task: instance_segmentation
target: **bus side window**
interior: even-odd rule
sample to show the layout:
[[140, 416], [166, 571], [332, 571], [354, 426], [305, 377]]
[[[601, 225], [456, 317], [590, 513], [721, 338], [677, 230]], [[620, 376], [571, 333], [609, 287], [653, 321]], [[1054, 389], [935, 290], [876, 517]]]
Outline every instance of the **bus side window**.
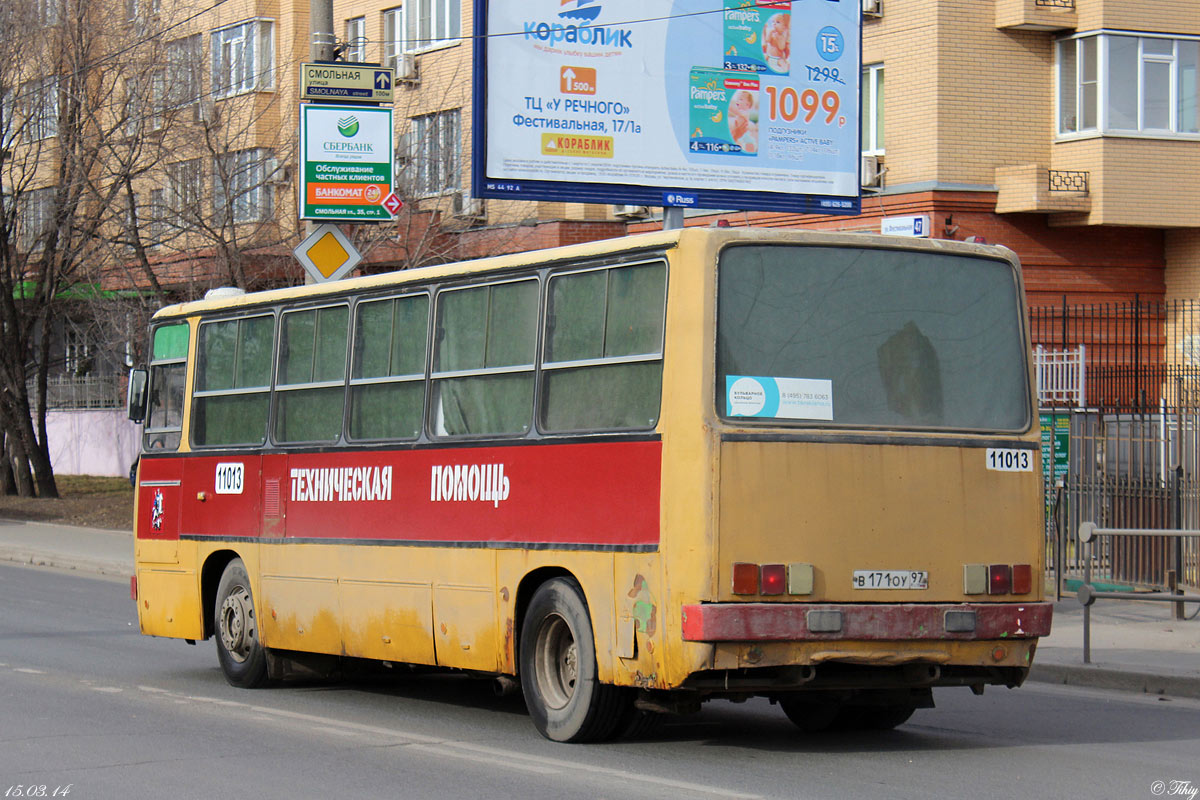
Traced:
[[192, 441], [198, 446], [248, 444], [260, 444], [265, 440], [275, 319], [269, 315], [201, 324], [199, 332], [197, 375], [193, 406]]
[[420, 435], [424, 405], [426, 352], [429, 298], [423, 294], [383, 300], [358, 303], [355, 317], [353, 365], [351, 375], [349, 437], [356, 440], [415, 439]]
[[177, 450], [181, 439], [183, 406], [189, 329], [187, 323], [160, 326], [154, 332], [152, 340], [147, 412], [143, 430], [143, 449], [148, 451], [161, 450]]
[[511, 282], [443, 291], [438, 296], [438, 325], [441, 333], [435, 354], [433, 374], [434, 435], [455, 436], [522, 434], [531, 429], [538, 306], [538, 283], [535, 278]]
[[654, 428], [660, 409], [662, 353], [665, 305], [665, 264], [657, 263], [556, 275], [550, 279], [547, 317], [546, 350], [542, 375], [542, 427], [549, 432], [642, 429]]
[[284, 313], [282, 318], [275, 400], [274, 437], [277, 442], [301, 442], [336, 441], [341, 435], [345, 396], [344, 383], [349, 309], [346, 305]]

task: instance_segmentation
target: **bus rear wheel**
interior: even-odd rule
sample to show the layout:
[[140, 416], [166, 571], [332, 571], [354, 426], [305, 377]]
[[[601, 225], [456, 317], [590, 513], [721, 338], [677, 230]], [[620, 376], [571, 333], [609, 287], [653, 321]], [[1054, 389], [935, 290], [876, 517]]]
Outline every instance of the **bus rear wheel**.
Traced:
[[610, 737], [624, 717], [622, 712], [628, 699], [618, 687], [598, 682], [593, 631], [586, 602], [579, 584], [571, 578], [558, 578], [541, 585], [533, 595], [522, 625], [520, 645], [520, 677], [526, 704], [535, 727], [548, 739], [561, 742], [599, 741]]
[[860, 726], [865, 729], [876, 730], [891, 730], [906, 722], [912, 716], [916, 709], [914, 705], [900, 704], [874, 706], [862, 708], [862, 715], [860, 719]]
[[226, 679], [231, 685], [243, 688], [261, 687], [268, 680], [266, 653], [260, 641], [258, 622], [248, 574], [241, 558], [235, 558], [226, 566], [218, 585], [214, 613], [218, 659]]
[[778, 703], [790, 721], [805, 733], [817, 733], [827, 730], [837, 721], [842, 710], [842, 706], [838, 703], [823, 701], [817, 701], [794, 698], [782, 698]]

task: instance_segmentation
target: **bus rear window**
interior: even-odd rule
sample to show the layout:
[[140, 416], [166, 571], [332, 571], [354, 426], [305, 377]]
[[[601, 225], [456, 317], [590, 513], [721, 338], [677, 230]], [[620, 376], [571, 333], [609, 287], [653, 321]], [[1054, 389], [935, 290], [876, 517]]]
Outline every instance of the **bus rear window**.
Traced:
[[756, 418], [780, 424], [984, 431], [1020, 431], [1028, 427], [1030, 399], [1018, 284], [1012, 266], [1003, 260], [916, 251], [785, 245], [727, 247], [720, 258], [717, 339], [717, 410], [726, 418]]

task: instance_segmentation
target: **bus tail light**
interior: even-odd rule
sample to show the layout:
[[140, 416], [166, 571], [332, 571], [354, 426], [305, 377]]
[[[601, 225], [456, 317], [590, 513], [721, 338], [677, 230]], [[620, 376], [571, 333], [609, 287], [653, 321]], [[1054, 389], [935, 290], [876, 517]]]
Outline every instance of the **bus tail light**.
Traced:
[[1012, 594], [1028, 594], [1032, 592], [1032, 567], [1028, 564], [1020, 564], [1012, 566]]
[[785, 594], [792, 595], [809, 595], [813, 593], [814, 577], [814, 569], [812, 564], [805, 563], [773, 564], [760, 565], [746, 562], [735, 562], [732, 566], [732, 593], [738, 595], [753, 595], [776, 596]]
[[992, 595], [1007, 594], [1030, 594], [1033, 589], [1033, 573], [1031, 564], [1006, 565], [1002, 564], [985, 565], [981, 564], [966, 564], [964, 568], [964, 594], [969, 595], [988, 594]]
[[137, 583], [137, 579], [136, 575], [131, 577], [130, 581], [131, 591], [131, 599], [136, 602], [138, 598]]
[[783, 595], [786, 584], [786, 567], [782, 564], [769, 564], [762, 566], [761, 575], [761, 593], [764, 595]]
[[733, 564], [732, 593], [740, 595], [755, 595], [759, 593], [759, 568], [758, 564], [738, 562]]
[[997, 595], [1010, 593], [1012, 585], [1012, 569], [1010, 565], [1002, 564], [996, 564], [988, 566], [988, 594]]

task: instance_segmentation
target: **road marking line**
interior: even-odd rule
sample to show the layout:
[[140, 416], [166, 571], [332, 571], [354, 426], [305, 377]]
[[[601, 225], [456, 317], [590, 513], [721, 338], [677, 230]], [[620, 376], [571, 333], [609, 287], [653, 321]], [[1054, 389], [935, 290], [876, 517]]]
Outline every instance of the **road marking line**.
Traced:
[[46, 674], [46, 672], [41, 670], [29, 668], [13, 668], [14, 672], [30, 674], [35, 674], [39, 675]]
[[447, 746], [491, 754], [502, 759], [519, 759], [554, 766], [561, 770], [570, 770], [594, 773], [612, 777], [694, 792], [719, 795], [725, 797], [747, 800], [755, 800], [762, 795], [734, 792], [728, 789], [690, 782], [633, 773], [628, 771], [539, 756], [523, 754], [497, 748], [463, 742], [446, 742]]
[[328, 732], [343, 735], [362, 733], [394, 740], [389, 746], [404, 746], [421, 751], [546, 775], [570, 772], [585, 773], [683, 791], [746, 800], [758, 800], [762, 795], [737, 792], [726, 788], [634, 773], [629, 771], [522, 753], [516, 751], [425, 735], [393, 728], [371, 725], [322, 716], [208, 697], [179, 695], [171, 691], [142, 686], [141, 690], [162, 694], [181, 702], [198, 702], [240, 709], [275, 720], [281, 719], [302, 722], [321, 727]]
[[440, 745], [433, 745], [417, 744], [407, 745], [406, 749], [415, 750], [441, 756], [449, 756], [474, 762], [513, 769], [545, 775], [559, 775], [562, 770], [530, 764], [522, 764], [501, 758], [488, 757], [461, 752], [457, 752], [449, 747], [453, 742]]

